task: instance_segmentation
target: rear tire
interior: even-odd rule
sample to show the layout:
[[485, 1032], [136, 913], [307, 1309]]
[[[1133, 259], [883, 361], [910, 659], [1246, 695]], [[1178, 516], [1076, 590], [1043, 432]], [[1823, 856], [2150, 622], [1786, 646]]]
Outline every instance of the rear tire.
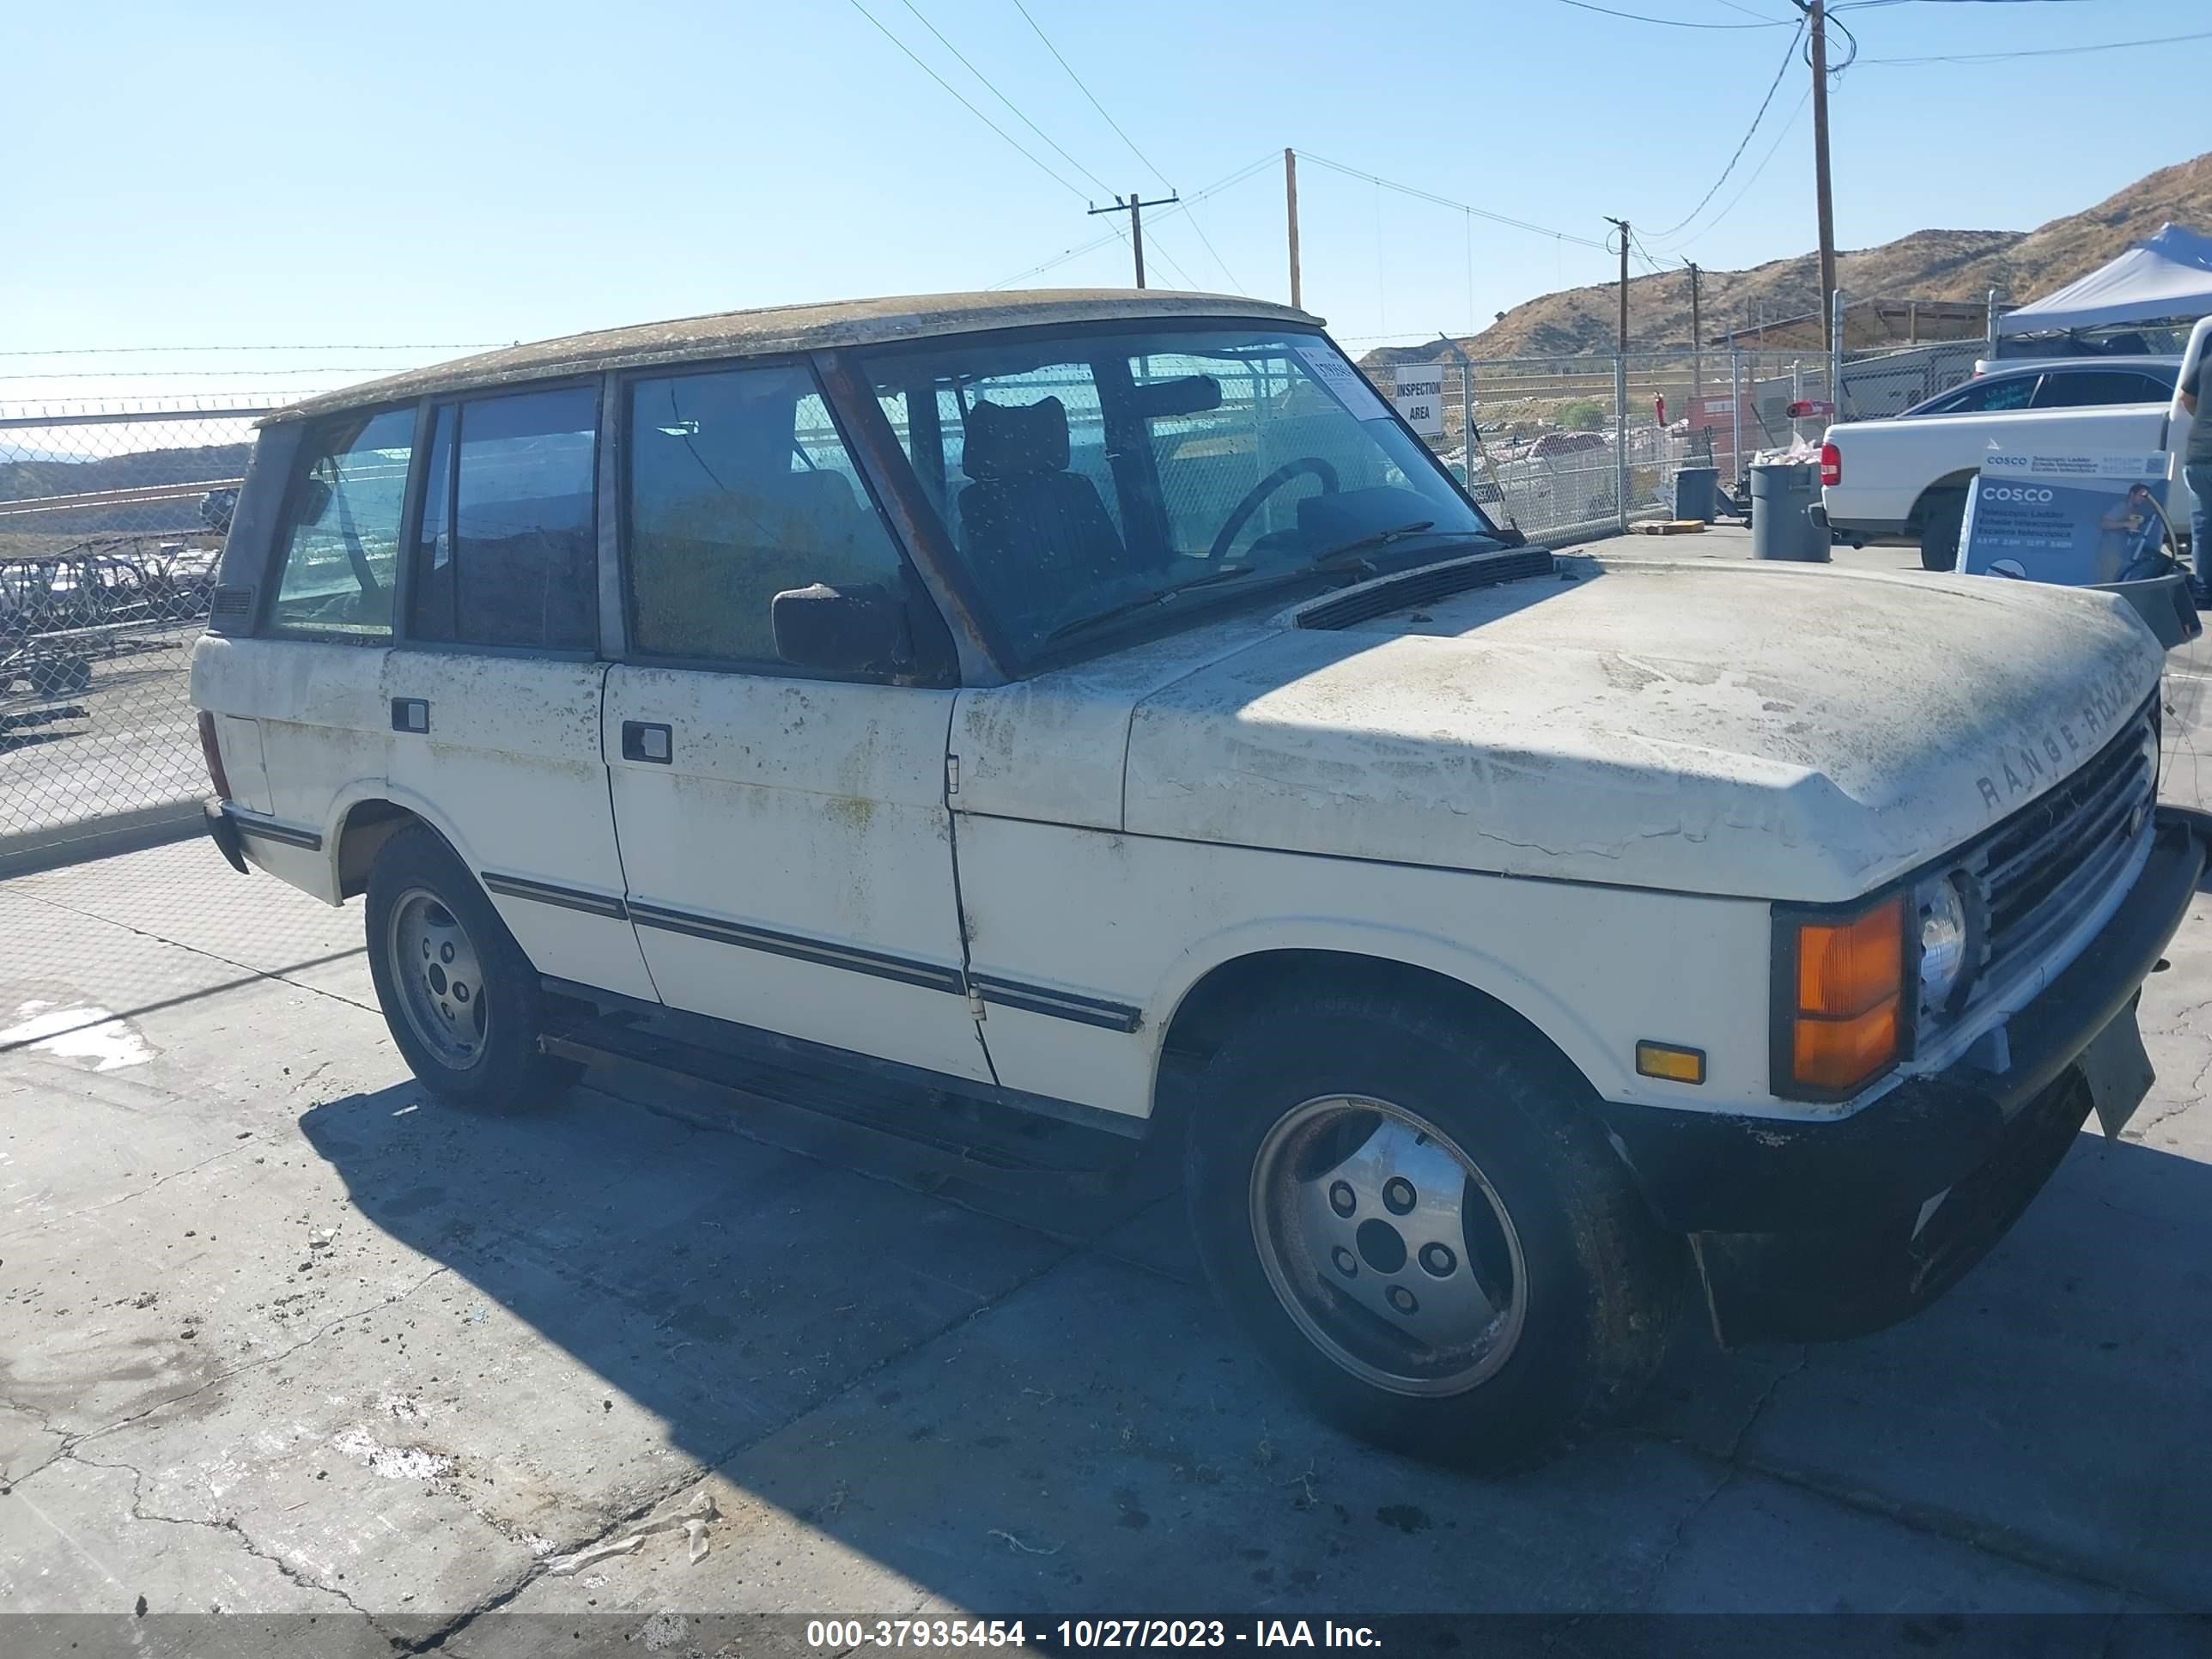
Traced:
[[540, 1054], [538, 1045], [547, 1012], [540, 978], [470, 872], [442, 839], [419, 823], [392, 835], [377, 854], [367, 884], [366, 935], [372, 978], [392, 1038], [414, 1074], [434, 1095], [451, 1103], [479, 1109], [504, 1110], [543, 1105], [575, 1078], [576, 1067]]
[[1957, 566], [1967, 498], [1965, 490], [1931, 492], [1923, 507], [1920, 539], [1921, 556], [1923, 569], [1933, 572], [1953, 572]]
[[1209, 1281], [1231, 1318], [1322, 1413], [1354, 1436], [1395, 1450], [1503, 1474], [1545, 1462], [1632, 1403], [1661, 1362], [1685, 1273], [1682, 1243], [1657, 1227], [1589, 1110], [1588, 1085], [1563, 1060], [1519, 1030], [1473, 1025], [1464, 1013], [1365, 993], [1315, 993], [1270, 1006], [1231, 1036], [1208, 1066], [1190, 1127], [1185, 1180], [1192, 1224]]

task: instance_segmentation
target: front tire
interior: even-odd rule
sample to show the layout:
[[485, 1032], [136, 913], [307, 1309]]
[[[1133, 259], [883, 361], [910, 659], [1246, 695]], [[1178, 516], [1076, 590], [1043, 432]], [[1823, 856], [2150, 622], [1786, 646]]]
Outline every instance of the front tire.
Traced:
[[1193, 1227], [1209, 1281], [1232, 1320], [1325, 1417], [1363, 1439], [1395, 1450], [1502, 1474], [1543, 1462], [1632, 1402], [1661, 1360], [1684, 1273], [1680, 1242], [1657, 1228], [1583, 1100], [1587, 1084], [1525, 1032], [1380, 995], [1316, 993], [1274, 1005], [1234, 1033], [1209, 1065], [1190, 1130], [1185, 1181]]
[[573, 1079], [574, 1072], [538, 1052], [546, 1012], [539, 977], [469, 872], [441, 838], [417, 824], [396, 833], [380, 848], [367, 886], [366, 936], [373, 981], [392, 1036], [410, 1068], [432, 1093], [451, 1103], [488, 1111], [542, 1104]]

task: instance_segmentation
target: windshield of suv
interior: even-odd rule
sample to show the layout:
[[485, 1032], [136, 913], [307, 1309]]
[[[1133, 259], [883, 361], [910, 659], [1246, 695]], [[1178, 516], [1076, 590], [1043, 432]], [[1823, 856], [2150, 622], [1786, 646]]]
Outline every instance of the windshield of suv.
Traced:
[[994, 621], [1024, 656], [1091, 631], [1202, 607], [1200, 595], [1231, 599], [1322, 568], [1358, 569], [1402, 541], [1393, 560], [1495, 532], [1331, 343], [1317, 334], [1213, 325], [957, 341], [874, 355], [866, 365], [883, 408]]

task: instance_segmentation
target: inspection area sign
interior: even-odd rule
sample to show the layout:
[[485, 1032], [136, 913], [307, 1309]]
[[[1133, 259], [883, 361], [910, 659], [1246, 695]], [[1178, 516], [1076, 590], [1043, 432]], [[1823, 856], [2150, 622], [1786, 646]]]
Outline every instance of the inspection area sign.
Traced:
[[2139, 580], [2160, 574], [2168, 535], [2165, 514], [2172, 456], [2160, 453], [2119, 455], [1989, 455], [1972, 489], [1960, 540], [1960, 571], [2075, 586]]
[[1399, 365], [1395, 368], [1395, 385], [1392, 400], [1399, 413], [1418, 434], [1426, 439], [1442, 438], [1445, 431], [1443, 392], [1443, 370], [1440, 365]]

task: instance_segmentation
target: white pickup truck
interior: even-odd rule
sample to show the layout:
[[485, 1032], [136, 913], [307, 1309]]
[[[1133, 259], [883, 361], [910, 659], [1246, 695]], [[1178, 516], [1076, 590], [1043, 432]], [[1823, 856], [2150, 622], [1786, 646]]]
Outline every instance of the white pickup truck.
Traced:
[[[1918, 540], [1924, 568], [1944, 571], [1954, 568], [1969, 486], [1989, 453], [2139, 453], [2183, 450], [2191, 418], [2174, 394], [2150, 401], [2159, 389], [2173, 385], [2164, 364], [2156, 374], [2097, 362], [2094, 380], [2140, 379], [2144, 401], [2062, 404], [2058, 401], [2115, 387], [2061, 387], [2057, 383], [2081, 379], [2082, 362], [2060, 366], [2008, 366], [1989, 380], [1991, 386], [2025, 382], [2014, 406], [1947, 409], [1881, 420], [1843, 423], [1829, 428], [1821, 452], [1822, 513], [1836, 537], [1856, 544], [1896, 536]], [[2178, 539], [2187, 536], [2191, 495], [2177, 466], [2167, 510]], [[2182, 362], [2183, 380], [2203, 350], [2212, 319], [2197, 324]]]

